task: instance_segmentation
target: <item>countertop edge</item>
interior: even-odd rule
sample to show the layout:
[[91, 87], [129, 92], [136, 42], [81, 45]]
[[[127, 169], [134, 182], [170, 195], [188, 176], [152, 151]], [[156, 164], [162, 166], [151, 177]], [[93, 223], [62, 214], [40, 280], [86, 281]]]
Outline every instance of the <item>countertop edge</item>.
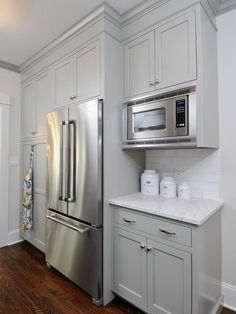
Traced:
[[225, 203], [219, 200], [212, 200], [219, 202], [219, 205], [214, 209], [207, 215], [202, 219], [198, 221], [197, 221], [193, 219], [183, 218], [177, 217], [179, 216], [165, 214], [151, 211], [152, 210], [146, 210], [143, 208], [135, 206], [124, 204], [123, 204], [115, 199], [111, 199], [109, 202], [110, 205], [117, 206], [122, 208], [126, 208], [132, 210], [134, 210], [141, 213], [148, 214], [158, 217], [163, 218], [171, 219], [176, 221], [190, 224], [198, 227], [202, 225], [212, 216], [218, 211], [223, 208], [224, 204]]

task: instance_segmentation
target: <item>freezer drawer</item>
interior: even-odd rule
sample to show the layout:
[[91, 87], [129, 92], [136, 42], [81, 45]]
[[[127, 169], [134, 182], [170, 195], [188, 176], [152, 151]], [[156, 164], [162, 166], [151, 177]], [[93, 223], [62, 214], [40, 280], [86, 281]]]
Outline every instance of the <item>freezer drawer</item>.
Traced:
[[95, 303], [100, 303], [102, 298], [102, 228], [95, 228], [55, 213], [48, 211], [47, 219], [46, 246], [46, 261], [55, 268], [92, 296]]

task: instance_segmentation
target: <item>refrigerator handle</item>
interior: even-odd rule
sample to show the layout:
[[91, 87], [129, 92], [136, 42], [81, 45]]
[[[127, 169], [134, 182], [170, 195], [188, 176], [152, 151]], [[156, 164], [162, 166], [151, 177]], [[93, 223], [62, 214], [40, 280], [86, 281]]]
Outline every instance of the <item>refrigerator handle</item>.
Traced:
[[76, 126], [74, 121], [70, 119], [68, 124], [69, 126], [69, 188], [68, 186], [69, 193], [68, 198], [68, 202], [74, 202], [76, 197], [75, 194], [75, 170], [76, 172], [75, 166], [76, 154], [75, 137], [76, 131], [75, 133], [75, 128]]
[[60, 162], [59, 187], [60, 185], [59, 194], [59, 200], [67, 202], [68, 198], [68, 122], [66, 121], [61, 121], [60, 126]]

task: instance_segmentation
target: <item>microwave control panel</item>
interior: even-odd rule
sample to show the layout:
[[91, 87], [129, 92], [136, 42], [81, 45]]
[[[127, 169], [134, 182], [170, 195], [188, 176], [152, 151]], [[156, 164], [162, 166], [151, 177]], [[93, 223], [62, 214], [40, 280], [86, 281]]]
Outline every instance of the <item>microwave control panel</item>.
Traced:
[[182, 99], [180, 99], [176, 100], [176, 128], [185, 128], [186, 126], [186, 99], [184, 98]]

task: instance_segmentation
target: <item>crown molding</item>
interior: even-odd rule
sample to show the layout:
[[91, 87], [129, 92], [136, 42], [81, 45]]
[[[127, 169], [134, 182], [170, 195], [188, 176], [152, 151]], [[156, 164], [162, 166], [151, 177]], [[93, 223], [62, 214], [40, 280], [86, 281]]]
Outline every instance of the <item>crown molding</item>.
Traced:
[[236, 0], [219, 0], [220, 3], [218, 8], [217, 11], [217, 15], [219, 15], [234, 9], [236, 8]]
[[1, 68], [12, 71], [18, 73], [20, 73], [20, 69], [19, 66], [13, 64], [0, 60], [0, 68]]

